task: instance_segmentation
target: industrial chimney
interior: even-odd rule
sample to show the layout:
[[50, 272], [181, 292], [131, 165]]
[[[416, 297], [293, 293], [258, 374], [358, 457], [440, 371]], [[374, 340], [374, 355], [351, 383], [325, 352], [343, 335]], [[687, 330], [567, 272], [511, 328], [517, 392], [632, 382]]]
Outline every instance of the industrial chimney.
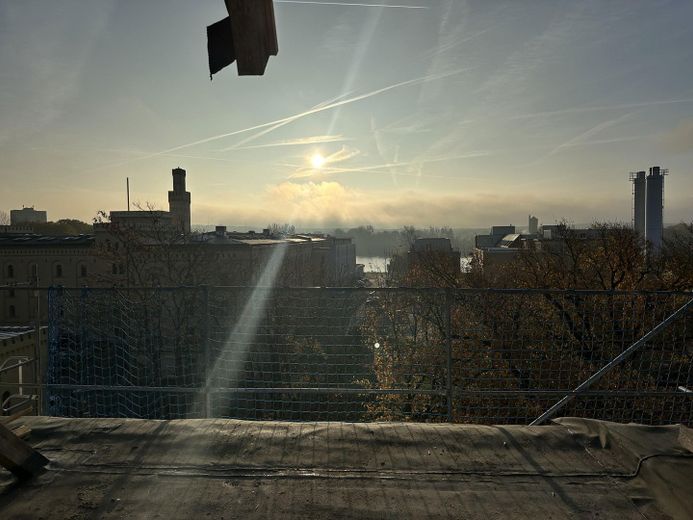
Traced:
[[634, 229], [641, 237], [645, 237], [646, 227], [646, 171], [631, 172], [631, 180], [633, 184], [633, 225]]
[[658, 166], [654, 166], [649, 169], [649, 174], [646, 179], [646, 208], [645, 231], [645, 237], [655, 252], [661, 250], [663, 230], [663, 200], [664, 178], [667, 170], [663, 169]]

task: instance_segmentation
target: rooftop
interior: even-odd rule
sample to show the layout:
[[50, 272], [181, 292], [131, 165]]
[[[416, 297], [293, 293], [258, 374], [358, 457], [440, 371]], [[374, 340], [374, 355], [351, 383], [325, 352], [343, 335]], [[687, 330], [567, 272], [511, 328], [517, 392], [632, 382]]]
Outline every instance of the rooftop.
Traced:
[[417, 238], [414, 242], [412, 246], [412, 251], [418, 251], [422, 252], [427, 250], [440, 251], [452, 251], [452, 247], [450, 239], [446, 238]]
[[291, 235], [286, 237], [250, 231], [244, 232], [212, 231], [193, 236], [193, 240], [210, 244], [219, 245], [274, 245], [284, 243], [302, 243], [316, 241], [325, 241], [324, 237], [311, 236], [305, 235]]
[[519, 238], [520, 240], [521, 235], [516, 233], [512, 233], [514, 234], [508, 234], [503, 237], [500, 242], [500, 247], [509, 247], [515, 243]]
[[171, 213], [167, 211], [157, 210], [117, 210], [109, 212], [110, 218], [162, 218], [171, 217]]
[[51, 235], [42, 235], [31, 233], [0, 233], [0, 247], [48, 246], [80, 246], [91, 245], [94, 240], [94, 236], [89, 234], [53, 236]]
[[0, 470], [0, 517], [5, 518], [369, 518], [478, 518], [486, 520], [498, 518], [686, 518], [693, 509], [693, 432], [682, 426], [649, 427], [570, 418], [539, 427], [396, 423], [313, 423], [251, 422], [225, 419], [162, 421], [130, 419], [79, 419], [28, 417], [18, 420], [32, 429], [28, 441], [51, 461], [47, 471], [24, 485], [17, 485], [8, 472]]

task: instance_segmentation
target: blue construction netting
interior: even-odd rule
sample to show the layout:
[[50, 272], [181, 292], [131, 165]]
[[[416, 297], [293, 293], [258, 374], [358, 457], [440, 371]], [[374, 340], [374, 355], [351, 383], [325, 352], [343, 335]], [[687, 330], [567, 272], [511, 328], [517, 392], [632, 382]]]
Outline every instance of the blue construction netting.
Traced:
[[[528, 423], [690, 300], [691, 294], [578, 291], [436, 289], [305, 289], [197, 287], [146, 289], [51, 289], [49, 296], [49, 354], [45, 398], [48, 414], [75, 417], [122, 417], [167, 418], [224, 417], [251, 419], [372, 421], [379, 420], [447, 421], [491, 424]], [[693, 423], [693, 314], [688, 311], [587, 391], [581, 394], [562, 411], [562, 415], [654, 424]]]

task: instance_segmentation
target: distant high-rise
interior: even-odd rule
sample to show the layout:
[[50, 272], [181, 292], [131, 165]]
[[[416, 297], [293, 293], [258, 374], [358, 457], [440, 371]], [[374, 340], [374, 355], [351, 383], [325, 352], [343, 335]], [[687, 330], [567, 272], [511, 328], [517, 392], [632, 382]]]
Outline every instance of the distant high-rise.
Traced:
[[646, 171], [631, 172], [631, 180], [633, 184], [633, 226], [636, 232], [637, 232], [643, 237], [645, 236], [646, 214]]
[[645, 238], [650, 244], [653, 250], [657, 251], [661, 248], [663, 231], [663, 202], [664, 176], [668, 170], [663, 169], [658, 166], [654, 166], [649, 169], [649, 174], [646, 179], [646, 208], [645, 231]]
[[537, 234], [538, 232], [538, 220], [537, 216], [529, 215], [528, 222], [528, 233], [531, 234]]
[[168, 191], [169, 206], [169, 210], [173, 219], [173, 223], [184, 233], [190, 233], [191, 227], [191, 213], [190, 209], [191, 203], [191, 197], [190, 192], [186, 191], [186, 171], [181, 168], [176, 168], [172, 170], [173, 182], [173, 191]]

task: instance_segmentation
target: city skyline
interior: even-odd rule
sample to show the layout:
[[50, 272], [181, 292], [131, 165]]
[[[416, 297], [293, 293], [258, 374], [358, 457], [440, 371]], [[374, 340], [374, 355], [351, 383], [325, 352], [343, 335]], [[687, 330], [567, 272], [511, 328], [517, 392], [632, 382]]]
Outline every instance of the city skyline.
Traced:
[[471, 228], [509, 222], [522, 225], [530, 212], [546, 223], [565, 218], [577, 222], [608, 220], [631, 222], [631, 197], [628, 172], [659, 165], [668, 169], [664, 221], [691, 221], [693, 138], [693, 74], [690, 63], [693, 36], [687, 26], [693, 6], [682, 2], [518, 2], [473, 3], [448, 0], [407, 0], [381, 6], [275, 2], [280, 49], [262, 78], [240, 78], [229, 69], [208, 80], [204, 26], [226, 14], [222, 1], [129, 3], [100, 0], [94, 2], [0, 2], [0, 66], [4, 94], [0, 97], [0, 151], [4, 159], [0, 208], [6, 211], [27, 205], [46, 210], [51, 219], [76, 217], [88, 221], [100, 210], [125, 209], [125, 177], [130, 177], [132, 200], [165, 209], [168, 172], [177, 165], [187, 170], [193, 201], [193, 225], [256, 225], [288, 221], [304, 227], [326, 228], [370, 223], [379, 227], [442, 225]]

